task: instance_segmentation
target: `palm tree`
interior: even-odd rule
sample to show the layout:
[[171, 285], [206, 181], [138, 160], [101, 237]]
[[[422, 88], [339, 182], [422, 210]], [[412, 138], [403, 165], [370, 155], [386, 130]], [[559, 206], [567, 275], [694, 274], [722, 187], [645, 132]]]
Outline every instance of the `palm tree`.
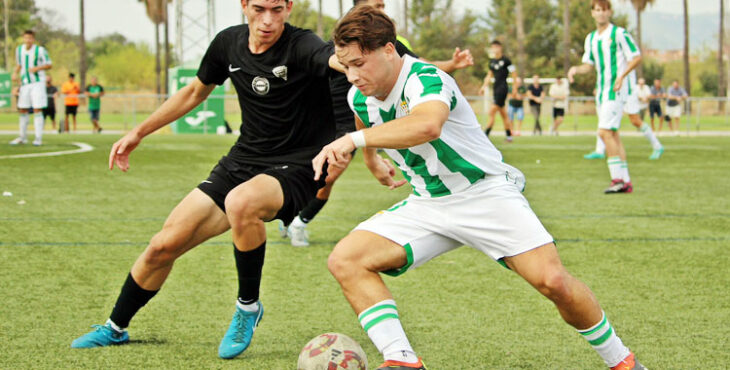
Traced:
[[724, 39], [725, 35], [724, 24], [724, 12], [725, 14], [724, 4], [725, 0], [720, 0], [720, 12], [719, 33], [718, 58], [718, 96], [722, 97], [726, 96], [725, 74], [724, 61]]
[[87, 60], [85, 38], [85, 21], [84, 0], [79, 0], [80, 12], [80, 59], [79, 72], [80, 78], [79, 78], [82, 91], [84, 91], [85, 87], [86, 78]]
[[564, 0], [563, 19], [563, 33], [564, 55], [564, 63], [563, 61], [564, 72], [566, 75], [571, 66], [570, 49], [571, 40], [570, 31], [570, 0]]
[[524, 20], [523, 11], [522, 0], [515, 0], [515, 16], [517, 39], [518, 67], [518, 71], [520, 76], [524, 78], [526, 64], [525, 45], [525, 37]]
[[684, 86], [688, 94], [692, 95], [691, 94], [690, 67], [689, 60], [689, 28], [688, 5], [688, 0], [683, 0], [684, 31], [684, 48], [683, 53], [684, 75]]
[[[636, 38], [639, 49], [642, 49], [642, 40], [641, 13], [645, 10], [648, 5], [653, 4], [656, 0], [624, 0], [631, 2], [636, 12], [637, 27], [636, 34]], [[642, 68], [640, 64], [637, 69], [637, 72], [640, 78], [643, 74]]]
[[[159, 96], [162, 93], [160, 51], [159, 28], [162, 23], [167, 24], [167, 18], [168, 14], [167, 10], [167, 6], [170, 0], [139, 0], [140, 2], [144, 2], [146, 6], [146, 11], [149, 19], [153, 22], [155, 29], [155, 46], [156, 62], [155, 66], [156, 78], [156, 92]], [[167, 29], [165, 29], [165, 72], [167, 70], [169, 59], [169, 54], [167, 38], [168, 36]], [[165, 82], [165, 87], [167, 84], [167, 80]], [[167, 71], [165, 75], [167, 79]]]
[[323, 12], [322, 5], [323, 1], [322, 0], [318, 0], [318, 8], [317, 29], [317, 34], [321, 37], [323, 37], [324, 32], [323, 27]]

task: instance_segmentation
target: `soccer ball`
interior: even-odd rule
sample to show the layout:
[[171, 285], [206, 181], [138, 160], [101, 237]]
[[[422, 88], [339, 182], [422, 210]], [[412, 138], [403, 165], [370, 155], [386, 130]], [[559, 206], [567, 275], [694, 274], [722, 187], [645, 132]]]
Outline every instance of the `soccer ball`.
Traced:
[[297, 369], [300, 370], [337, 370], [341, 369], [354, 370], [368, 370], [368, 364], [366, 354], [358, 343], [346, 335], [338, 333], [325, 333], [314, 338], [306, 344], [299, 355]]

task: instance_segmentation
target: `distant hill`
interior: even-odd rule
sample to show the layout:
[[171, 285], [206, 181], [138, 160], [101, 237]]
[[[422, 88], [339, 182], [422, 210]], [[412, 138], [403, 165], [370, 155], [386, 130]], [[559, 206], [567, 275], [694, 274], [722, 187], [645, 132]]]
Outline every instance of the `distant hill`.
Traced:
[[[669, 14], [655, 11], [647, 11], [642, 14], [642, 41], [645, 47], [660, 50], [666, 50], [679, 49], [683, 48], [683, 19], [682, 15]], [[719, 15], [713, 14], [698, 14], [694, 15], [690, 15], [689, 21], [690, 25], [690, 47], [692, 51], [700, 50], [706, 46], [713, 49], [717, 48], [717, 37], [719, 29]], [[630, 13], [630, 21], [634, 30], [635, 24], [634, 13]]]

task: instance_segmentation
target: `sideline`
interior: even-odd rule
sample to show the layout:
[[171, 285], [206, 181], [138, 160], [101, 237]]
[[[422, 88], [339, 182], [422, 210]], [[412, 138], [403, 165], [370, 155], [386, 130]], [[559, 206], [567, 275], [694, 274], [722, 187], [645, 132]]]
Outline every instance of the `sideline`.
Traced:
[[64, 155], [75, 154], [93, 151], [94, 147], [88, 144], [79, 142], [72, 142], [71, 144], [78, 147], [78, 149], [67, 150], [63, 151], [48, 152], [38, 153], [32, 153], [0, 156], [0, 159], [10, 159], [29, 158], [44, 157], [59, 156]]

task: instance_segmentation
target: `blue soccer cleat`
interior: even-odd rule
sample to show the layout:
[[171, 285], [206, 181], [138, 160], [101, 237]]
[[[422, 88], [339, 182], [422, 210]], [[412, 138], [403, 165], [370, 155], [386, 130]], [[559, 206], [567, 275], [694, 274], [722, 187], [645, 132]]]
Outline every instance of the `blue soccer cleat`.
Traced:
[[243, 353], [249, 346], [256, 328], [262, 318], [264, 311], [262, 304], [257, 301], [258, 311], [250, 312], [244, 310], [237, 306], [230, 325], [219, 346], [219, 356], [224, 359], [231, 359]]
[[664, 151], [664, 149], [662, 146], [661, 148], [653, 150], [653, 151], [649, 158], [651, 160], [656, 160], [660, 159]]
[[582, 156], [586, 159], [603, 159], [605, 158], [605, 154], [603, 154], [595, 151]]
[[92, 327], [96, 329], [74, 340], [71, 345], [71, 348], [91, 348], [125, 344], [129, 342], [129, 336], [127, 330], [120, 332], [112, 328], [110, 324], [108, 323], [104, 325], [92, 325]]

